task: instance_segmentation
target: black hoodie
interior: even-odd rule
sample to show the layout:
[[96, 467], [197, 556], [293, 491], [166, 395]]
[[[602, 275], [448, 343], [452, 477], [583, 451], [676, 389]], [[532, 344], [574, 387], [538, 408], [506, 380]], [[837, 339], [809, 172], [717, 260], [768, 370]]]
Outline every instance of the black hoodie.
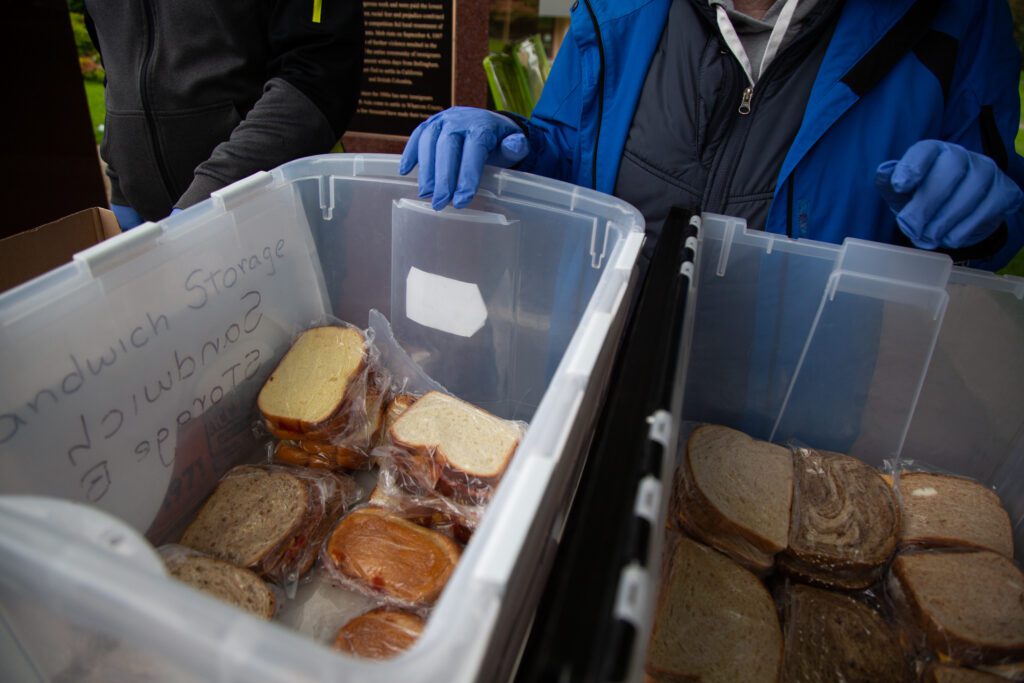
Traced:
[[257, 171], [270, 169], [291, 159], [328, 151], [342, 135], [355, 109], [360, 87], [363, 51], [362, 1], [358, 0], [86, 0], [87, 21], [106, 70], [107, 121], [100, 153], [109, 166], [113, 203], [131, 206], [147, 221], [165, 217], [173, 207], [186, 207], [207, 197], [210, 192]]

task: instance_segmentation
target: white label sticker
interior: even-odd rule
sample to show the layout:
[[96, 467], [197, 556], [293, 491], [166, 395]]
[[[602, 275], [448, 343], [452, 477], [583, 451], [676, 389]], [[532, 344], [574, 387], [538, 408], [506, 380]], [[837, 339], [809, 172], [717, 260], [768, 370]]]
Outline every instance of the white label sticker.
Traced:
[[483, 327], [487, 319], [487, 311], [479, 289], [477, 285], [426, 272], [413, 267], [409, 272], [406, 282], [406, 317], [422, 325], [467, 338], [472, 336]]

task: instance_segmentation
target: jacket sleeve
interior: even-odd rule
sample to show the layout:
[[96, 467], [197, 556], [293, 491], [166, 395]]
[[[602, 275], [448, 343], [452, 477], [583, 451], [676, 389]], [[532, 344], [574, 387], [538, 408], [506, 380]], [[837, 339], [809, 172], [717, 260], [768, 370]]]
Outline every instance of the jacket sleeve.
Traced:
[[277, 0], [271, 12], [268, 33], [270, 56], [267, 66], [267, 80], [260, 98], [227, 139], [214, 149], [209, 159], [198, 166], [191, 185], [175, 204], [181, 209], [203, 200], [213, 191], [260, 170], [267, 170], [293, 159], [329, 151], [344, 132], [356, 108], [361, 82], [363, 51], [362, 4], [360, 0], [336, 0], [330, 3], [312, 0]]
[[[974, 29], [968, 32], [959, 48], [958, 66], [944, 124], [945, 138], [975, 152], [986, 154], [1020, 187], [1024, 190], [1024, 161], [1015, 149], [1015, 140], [1020, 124], [1020, 98], [1018, 87], [1020, 76], [1020, 55], [1012, 35], [1013, 22], [1007, 4], [1003, 2], [981, 2]], [[994, 270], [1005, 266], [1024, 245], [1024, 208], [1007, 218], [1004, 240], [998, 232], [989, 251], [963, 260], [951, 254], [957, 262], [978, 269]]]
[[541, 96], [529, 120], [525, 122], [531, 152], [516, 168], [564, 181], [576, 182], [578, 128], [581, 115], [580, 85], [582, 80], [579, 51], [571, 31], [563, 41]]

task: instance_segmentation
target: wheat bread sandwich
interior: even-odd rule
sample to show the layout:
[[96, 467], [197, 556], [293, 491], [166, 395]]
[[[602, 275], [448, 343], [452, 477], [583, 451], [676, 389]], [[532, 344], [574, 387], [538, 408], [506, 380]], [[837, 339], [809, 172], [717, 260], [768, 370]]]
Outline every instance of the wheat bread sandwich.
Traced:
[[798, 449], [794, 455], [794, 490], [788, 547], [777, 563], [784, 572], [819, 585], [847, 589], [864, 589], [881, 579], [888, 561], [896, 548], [900, 525], [899, 509], [892, 489], [878, 471], [856, 458], [832, 452]]
[[274, 593], [254, 572], [219, 559], [195, 554], [190, 554], [165, 561], [171, 576], [197, 589], [264, 619], [271, 619], [275, 614], [277, 603]]
[[330, 525], [343, 508], [359, 497], [359, 491], [353, 479], [326, 472], [317, 473], [272, 466], [239, 466], [225, 475], [182, 535], [181, 544], [240, 566], [252, 569], [263, 577], [282, 579], [307, 572], [315, 560], [319, 544]]
[[463, 503], [479, 503], [488, 500], [512, 458], [522, 435], [520, 426], [516, 423], [499, 418], [473, 405], [452, 396], [435, 391], [426, 394], [406, 409], [394, 422], [388, 431], [388, 438], [396, 453], [396, 465], [407, 469], [420, 484]]
[[887, 587], [893, 601], [923, 634], [929, 650], [940, 656], [959, 664], [997, 664], [1024, 658], [1024, 574], [1010, 559], [990, 551], [924, 551], [901, 553], [892, 563]]
[[830, 683], [835, 680], [850, 683], [900, 683], [909, 680], [910, 671], [893, 628], [871, 607], [848, 596], [804, 585], [790, 584], [783, 595], [784, 657], [782, 681], [786, 683]]
[[353, 511], [343, 518], [328, 538], [323, 551], [325, 570], [344, 585], [350, 585], [370, 594], [403, 606], [427, 606], [436, 601], [455, 568], [461, 553], [459, 545], [444, 534], [422, 527], [391, 512], [377, 507], [368, 506]]
[[996, 493], [991, 489], [977, 482], [954, 476], [920, 472], [902, 472], [898, 478], [898, 491], [902, 512], [903, 523], [900, 535], [901, 546], [926, 547], [965, 547], [990, 550], [1013, 558], [1013, 535], [1009, 516]]
[[339, 629], [333, 647], [341, 651], [361, 658], [374, 659], [389, 659], [405, 651], [413, 645], [421, 634], [425, 626], [423, 618], [411, 612], [386, 608], [377, 608], [351, 620]]
[[676, 520], [684, 530], [695, 538], [724, 552], [754, 571], [764, 571], [771, 567], [774, 555], [787, 547], [793, 484], [792, 458], [788, 449], [769, 443], [755, 440], [739, 431], [716, 425], [702, 425], [693, 431], [688, 441], [677, 484]]
[[326, 326], [306, 330], [295, 341], [262, 387], [257, 400], [258, 408], [270, 429], [299, 434], [335, 431], [338, 417], [344, 418], [347, 407], [355, 400], [365, 401], [365, 378], [368, 359], [366, 339], [361, 331], [349, 326]]
[[773, 600], [756, 576], [719, 552], [685, 537], [680, 537], [673, 550], [658, 598], [655, 619], [647, 652], [646, 673], [657, 681], [701, 681], [707, 683], [746, 681], [753, 683], [778, 681], [782, 657], [782, 636]]
[[997, 675], [980, 671], [948, 665], [933, 663], [926, 668], [922, 679], [923, 683], [1006, 683], [1007, 679]]

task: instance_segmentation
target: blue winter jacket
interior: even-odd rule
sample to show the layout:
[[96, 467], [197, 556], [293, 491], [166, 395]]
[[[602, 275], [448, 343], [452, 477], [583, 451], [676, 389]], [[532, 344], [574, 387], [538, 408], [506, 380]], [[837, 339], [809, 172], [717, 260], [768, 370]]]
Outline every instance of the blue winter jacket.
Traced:
[[[874, 185], [875, 170], [882, 161], [899, 159], [916, 140], [941, 139], [990, 156], [1024, 188], [1024, 161], [1013, 150], [1019, 119], [1018, 80], [1021, 60], [1012, 36], [1012, 18], [1004, 0], [846, 0], [820, 68], [799, 129], [781, 169], [764, 230], [839, 244], [847, 236], [889, 243], [901, 241], [894, 215]], [[540, 100], [527, 124], [531, 150], [521, 169], [611, 193], [615, 186], [621, 155], [647, 71], [666, 20], [671, 0], [576, 0], [569, 29]], [[1009, 219], [1006, 244], [992, 257], [970, 262], [970, 266], [993, 269], [1003, 266], [1024, 244], [1024, 210]], [[940, 31], [947, 49], [920, 55], [912, 47], [921, 30]], [[949, 78], [941, 80], [935, 63], [946, 64]]]

